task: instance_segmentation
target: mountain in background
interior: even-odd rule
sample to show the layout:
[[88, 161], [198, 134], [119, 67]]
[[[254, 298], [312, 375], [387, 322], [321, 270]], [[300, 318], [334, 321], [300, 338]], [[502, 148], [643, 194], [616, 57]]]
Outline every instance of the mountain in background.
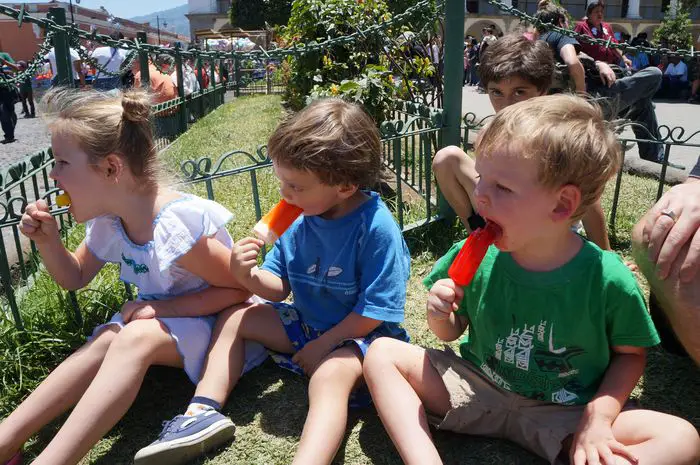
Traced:
[[[157, 17], [160, 17], [160, 24], [161, 30], [167, 29], [168, 31], [177, 33], [188, 37], [190, 36], [189, 21], [185, 15], [188, 11], [188, 5], [186, 4], [173, 8], [156, 12], [146, 15], [129, 18], [127, 18], [133, 21], [142, 23], [149, 22], [152, 27], [157, 27]], [[167, 28], [163, 26], [164, 20], [167, 24]]]

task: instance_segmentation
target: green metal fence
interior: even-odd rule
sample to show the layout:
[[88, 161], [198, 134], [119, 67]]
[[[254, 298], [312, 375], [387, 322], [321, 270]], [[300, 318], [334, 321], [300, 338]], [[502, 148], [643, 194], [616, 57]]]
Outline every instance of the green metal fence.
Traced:
[[231, 74], [232, 78], [227, 87], [235, 91], [235, 96], [253, 94], [281, 94], [284, 90], [284, 85], [282, 77], [282, 61], [274, 59], [240, 59], [235, 60]]
[[[387, 172], [387, 179], [379, 189], [404, 232], [410, 231], [440, 218], [437, 214], [437, 187], [431, 170], [432, 156], [440, 143], [442, 127], [442, 111], [406, 102], [400, 102], [397, 108], [381, 126], [383, 159]], [[2, 310], [11, 314], [17, 327], [22, 329], [19, 301], [25, 289], [33, 283], [40, 268], [40, 260], [35, 245], [20, 234], [18, 227], [22, 212], [28, 202], [44, 198], [59, 221], [60, 230], [64, 236], [73, 224], [66, 208], [55, 208], [56, 186], [47, 176], [54, 163], [49, 149], [16, 164], [1, 177], [0, 226], [0, 277], [2, 281], [2, 297], [0, 303]], [[254, 153], [237, 150], [224, 154], [215, 160], [205, 157], [185, 161], [181, 165], [181, 186], [204, 186], [207, 198], [217, 200], [217, 185], [223, 182], [250, 185], [251, 199], [240, 199], [240, 203], [253, 202], [256, 221], [261, 218], [263, 212], [262, 203], [270, 204], [261, 192], [258, 179], [262, 172], [271, 172], [271, 162], [267, 155], [263, 146]], [[155, 131], [160, 140], [169, 140], [177, 134], [179, 115], [172, 110], [190, 106], [196, 109], [200, 104], [216, 106], [222, 101], [222, 91], [213, 90], [201, 96], [202, 100], [193, 99], [184, 102], [178, 99], [158, 105], [156, 109]], [[74, 313], [75, 321], [81, 322], [82, 318], [76, 293], [71, 291], [66, 293]], [[131, 288], [126, 285], [126, 296], [132, 296]]]

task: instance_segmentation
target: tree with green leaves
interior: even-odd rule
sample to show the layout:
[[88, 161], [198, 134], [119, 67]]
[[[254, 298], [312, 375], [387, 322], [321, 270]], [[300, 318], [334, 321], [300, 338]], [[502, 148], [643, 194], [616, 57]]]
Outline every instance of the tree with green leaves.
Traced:
[[686, 6], [679, 3], [675, 16], [670, 5], [667, 9], [663, 20], [658, 28], [654, 31], [653, 40], [658, 45], [672, 49], [678, 50], [682, 49], [689, 50], [693, 44], [692, 25], [689, 12]]
[[261, 29], [265, 27], [266, 23], [272, 26], [285, 25], [290, 17], [292, 0], [258, 0], [254, 1], [246, 0], [232, 0], [232, 5], [229, 14], [230, 21], [232, 25], [244, 29]]

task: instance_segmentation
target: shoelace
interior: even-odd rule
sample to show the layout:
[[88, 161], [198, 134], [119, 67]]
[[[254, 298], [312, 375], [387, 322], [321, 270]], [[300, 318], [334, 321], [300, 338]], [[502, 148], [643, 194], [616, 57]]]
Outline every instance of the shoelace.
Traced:
[[181, 417], [181, 415], [179, 415], [174, 418], [170, 420], [162, 422], [163, 429], [159, 435], [158, 439], [164, 439], [162, 438], [170, 432], [171, 432], [171, 428]]

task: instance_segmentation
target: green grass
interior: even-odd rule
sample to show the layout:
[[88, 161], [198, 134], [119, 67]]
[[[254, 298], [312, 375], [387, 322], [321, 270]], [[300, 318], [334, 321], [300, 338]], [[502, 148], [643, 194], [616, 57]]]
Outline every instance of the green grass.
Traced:
[[[199, 464], [274, 464], [291, 462], [307, 411], [306, 380], [266, 363], [240, 380], [223, 410], [237, 424], [237, 438], [234, 443], [195, 462]], [[11, 385], [13, 391], [0, 395], [0, 415], [6, 414], [49, 370], [82, 341], [91, 328], [118, 307], [123, 295], [123, 288], [114, 283], [114, 269], [105, 271], [88, 289], [77, 294], [85, 308], [85, 323], [80, 327], [72, 319], [57, 287], [45, 276], [23, 303], [23, 313], [38, 336], [34, 345], [25, 347], [15, 339], [0, 339], [0, 347], [20, 347], [27, 358], [22, 361], [7, 351], [3, 352], [3, 390]], [[83, 463], [106, 465], [130, 463], [135, 452], [156, 437], [162, 421], [180, 413], [195, 389], [181, 370], [157, 367], [150, 370], [134, 405], [109, 434], [92, 449]], [[279, 96], [243, 97], [217, 110], [197, 123], [164, 153], [164, 162], [175, 167], [183, 160], [206, 155], [214, 158], [235, 148], [251, 151], [266, 140], [282, 114]], [[650, 355], [646, 374], [633, 394], [647, 407], [682, 416], [696, 425], [700, 424], [700, 393], [697, 387], [697, 370], [690, 362], [654, 349]], [[405, 325], [416, 344], [437, 347], [441, 345], [428, 329], [424, 317], [426, 292], [420, 282], [451, 243], [464, 236], [463, 229], [435, 225], [429, 229], [409, 234], [408, 241], [412, 254], [412, 274], [408, 287]], [[373, 409], [351, 412], [345, 440], [335, 462], [346, 464], [399, 464], [400, 460]], [[503, 441], [440, 433], [435, 438], [446, 464], [469, 463], [491, 465], [545, 463], [516, 446]], [[617, 224], [612, 240], [620, 253], [627, 256], [629, 252], [629, 231], [636, 220], [653, 204], [657, 184], [651, 180], [624, 175]], [[255, 221], [248, 173], [215, 181], [216, 199], [237, 214], [229, 228], [236, 239], [247, 235]], [[277, 183], [267, 168], [258, 175], [263, 212], [278, 198]], [[28, 446], [28, 456], [35, 455], [50, 440], [63, 418], [45, 428]], [[6, 321], [1, 326], [0, 338], [18, 338]], [[10, 365], [27, 370], [23, 378], [33, 380], [16, 386], [18, 368], [4, 369]], [[75, 246], [82, 236], [82, 229], [78, 228], [71, 233], [69, 244]], [[609, 212], [613, 183], [605, 191], [604, 208]], [[412, 219], [412, 210], [421, 211], [418, 204], [408, 206], [407, 216]], [[245, 163], [241, 157], [229, 162], [231, 167]], [[205, 187], [197, 185], [190, 190], [203, 195]]]

